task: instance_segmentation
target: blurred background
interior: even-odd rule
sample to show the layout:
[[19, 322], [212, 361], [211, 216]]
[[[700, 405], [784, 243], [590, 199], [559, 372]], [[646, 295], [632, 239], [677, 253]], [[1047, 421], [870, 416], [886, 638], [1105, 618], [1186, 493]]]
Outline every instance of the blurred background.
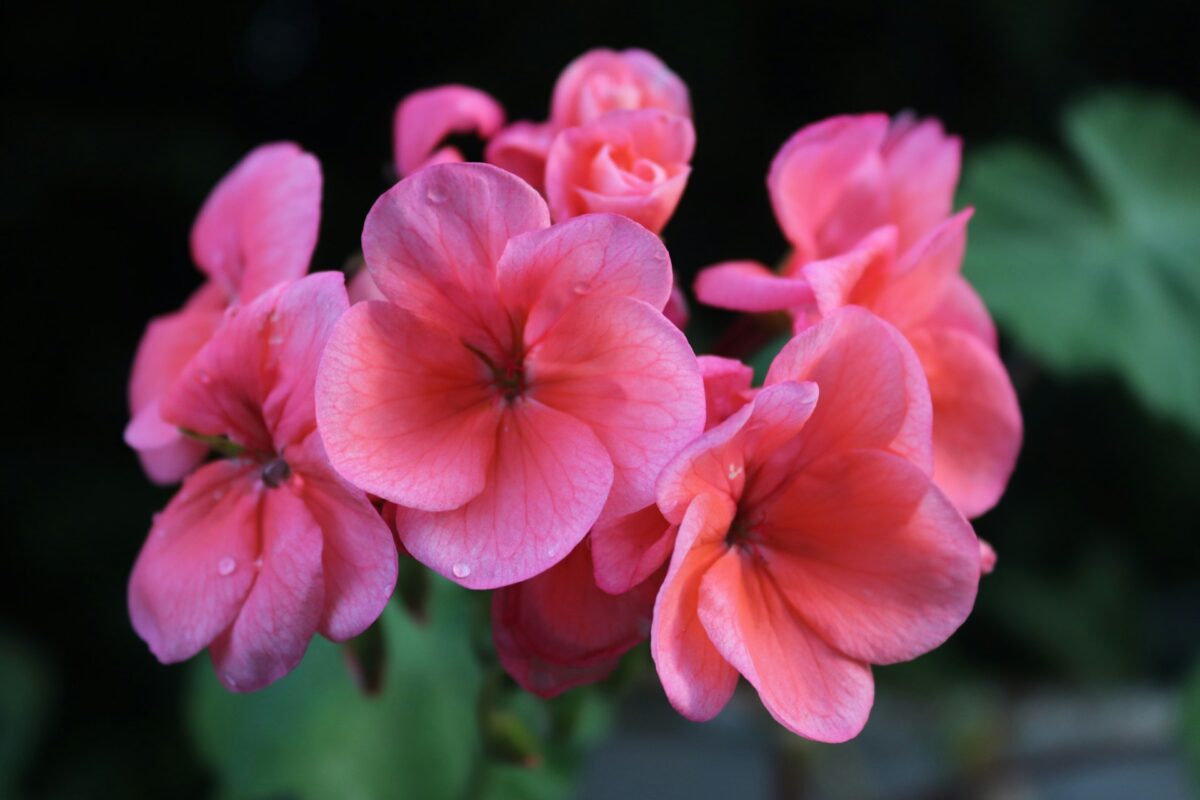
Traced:
[[[1170, 0], [865, 4], [795, 2], [697, 4], [644, 0], [625, 8], [530, 2], [453, 8], [444, 3], [356, 4], [274, 0], [226, 5], [5, 3], [1, 12], [0, 224], [5, 270], [6, 416], [0, 574], [0, 795], [5, 797], [806, 798], [1187, 798], [1200, 786], [1200, 84], [1200, 15]], [[391, 112], [407, 91], [454, 81], [490, 91], [514, 118], [544, 119], [554, 78], [573, 57], [594, 46], [645, 47], [659, 54], [691, 87], [699, 143], [689, 190], [664, 236], [686, 286], [702, 265], [740, 256], [775, 262], [785, 248], [765, 195], [765, 171], [778, 146], [798, 127], [836, 112], [910, 109], [940, 118], [966, 141], [962, 203], [976, 203], [966, 267], [1000, 322], [1004, 354], [1026, 415], [1026, 444], [1006, 498], [976, 526], [1000, 553], [972, 617], [947, 646], [911, 664], [878, 669], [877, 705], [865, 734], [845, 747], [814, 746], [782, 733], [747, 692], [711, 724], [690, 725], [667, 708], [643, 645], [608, 683], [541, 704], [496, 675], [486, 640], [486, 599], [435, 582], [409, 591], [419, 614], [395, 602], [383, 623], [385, 691], [369, 700], [356, 689], [335, 647], [317, 643], [299, 671], [272, 690], [249, 698], [221, 694], [205, 662], [162, 668], [132, 632], [125, 611], [125, 580], [154, 513], [171, 494], [148, 483], [121, 439], [129, 363], [148, 318], [175, 308], [201, 280], [188, 259], [187, 232], [209, 188], [247, 151], [264, 140], [293, 139], [319, 156], [326, 176], [322, 228], [314, 269], [338, 268], [356, 252], [364, 213], [390, 182]], [[690, 333], [701, 347], [735, 317], [697, 309]]]

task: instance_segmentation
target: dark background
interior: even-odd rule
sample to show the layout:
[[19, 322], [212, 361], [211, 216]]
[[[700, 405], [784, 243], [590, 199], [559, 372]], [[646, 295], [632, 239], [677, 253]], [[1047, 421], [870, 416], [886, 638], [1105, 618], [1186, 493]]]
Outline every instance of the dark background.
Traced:
[[[319, 156], [326, 176], [322, 228], [314, 269], [337, 268], [356, 250], [364, 212], [388, 185], [393, 107], [407, 91], [449, 81], [479, 86], [502, 100], [512, 118], [545, 118], [553, 80], [570, 59], [593, 46], [645, 47], [660, 55], [691, 87], [699, 142], [691, 185], [665, 237], [686, 286], [699, 266], [735, 256], [774, 262], [784, 245], [769, 209], [763, 178], [774, 151], [797, 127], [834, 112], [911, 109], [940, 117], [972, 147], [1001, 138], [1020, 137], [1053, 145], [1062, 104], [1087, 89], [1121, 82], [1162, 87], [1200, 104], [1199, 18], [1174, 2], [918, 3], [684, 3], [644, 0], [633, 5], [494, 3], [478, 8], [392, 2], [372, 6], [271, 0], [226, 8], [216, 4], [137, 8], [116, 4], [5, 3], [0, 30], [0, 74], [3, 81], [0, 218], [5, 298], [5, 392], [11, 403], [4, 438], [0, 634], [36, 663], [39, 736], [17, 763], [22, 792], [34, 796], [205, 796], [212, 784], [185, 737], [179, 698], [183, 669], [159, 667], [128, 626], [124, 582], [151, 519], [170, 492], [150, 486], [121, 440], [129, 362], [148, 318], [176, 308], [201, 279], [188, 259], [187, 231], [209, 188], [243, 153], [266, 140], [293, 139]], [[1006, 352], [1027, 418], [1027, 444], [1008, 498], [978, 528], [1001, 551], [1000, 571], [984, 583], [978, 612], [935, 665], [957, 664], [1009, 687], [1044, 682], [1089, 686], [1180, 681], [1200, 637], [1196, 551], [1200, 449], [1194, 437], [1148, 416], [1114, 379], [1060, 382], [1011, 349]], [[712, 314], [701, 325], [728, 321]]]

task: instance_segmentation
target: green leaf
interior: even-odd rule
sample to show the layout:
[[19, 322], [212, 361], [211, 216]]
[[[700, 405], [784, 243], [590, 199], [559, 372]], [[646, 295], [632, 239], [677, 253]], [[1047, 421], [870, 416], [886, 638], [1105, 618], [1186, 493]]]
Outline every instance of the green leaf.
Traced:
[[0, 796], [12, 797], [18, 794], [17, 787], [41, 737], [52, 686], [44, 660], [30, 645], [3, 629], [0, 633]]
[[1095, 95], [1069, 109], [1064, 120], [1065, 137], [1074, 155], [1073, 165], [1029, 145], [1005, 144], [982, 150], [968, 160], [963, 183], [963, 199], [976, 207], [964, 269], [999, 320], [1025, 348], [1051, 368], [1069, 374], [1109, 371], [1120, 375], [1150, 410], [1200, 429], [1200, 114], [1170, 96], [1124, 89]]
[[464, 795], [481, 755], [476, 706], [481, 682], [480, 668], [469, 646], [470, 602], [467, 591], [436, 578], [425, 624], [414, 621], [395, 603], [390, 604], [381, 618], [386, 664], [381, 693], [365, 696], [353, 683], [338, 646], [317, 638], [295, 672], [263, 691], [245, 695], [229, 694], [220, 686], [206, 660], [195, 664], [190, 696], [190, 723], [199, 751], [217, 773], [222, 796], [236, 798], [271, 797], [371, 799], [375, 798], [456, 799]]

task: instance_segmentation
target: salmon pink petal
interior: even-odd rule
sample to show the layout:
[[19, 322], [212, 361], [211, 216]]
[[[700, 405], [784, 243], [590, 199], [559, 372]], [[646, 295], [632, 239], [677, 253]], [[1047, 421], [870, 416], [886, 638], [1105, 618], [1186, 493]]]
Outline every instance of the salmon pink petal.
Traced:
[[957, 137], [947, 136], [938, 120], [918, 121], [901, 117], [893, 122], [882, 150], [892, 219], [900, 230], [900, 249], [904, 251], [949, 216], [958, 179], [961, 157], [961, 142]]
[[803, 308], [812, 304], [814, 300], [812, 289], [805, 280], [780, 276], [758, 262], [748, 261], [730, 261], [704, 268], [698, 275], [693, 288], [700, 302], [715, 307], [747, 312], [764, 312]]
[[484, 491], [458, 509], [435, 513], [397, 507], [396, 529], [407, 550], [423, 564], [466, 587], [476, 589], [498, 588], [531, 578], [562, 560], [583, 538], [599, 516], [613, 482], [613, 460], [587, 424], [534, 400], [522, 399], [506, 409], [494, 435], [495, 455], [489, 460]]
[[877, 450], [857, 450], [831, 456], [808, 465], [787, 487], [755, 510], [764, 541], [759, 551], [762, 566], [799, 617], [836, 649], [856, 659], [879, 664], [909, 660], [942, 644], [964, 621], [973, 607], [980, 573], [980, 546], [969, 524], [925, 474], [903, 458]]
[[156, 519], [134, 567], [128, 587], [128, 606], [134, 628], [162, 663], [180, 662], [198, 653], [233, 622], [255, 579], [249, 566], [257, 555], [257, 497], [252, 490], [253, 466], [241, 466], [231, 461], [219, 461], [202, 467], [185, 479], [181, 489]]
[[[887, 132], [888, 120], [882, 113], [856, 116], [839, 116], [805, 127], [788, 140], [773, 160], [768, 176], [768, 187], [776, 216], [787, 238], [803, 261], [818, 257], [822, 228], [846, 198], [847, 190], [860, 172], [875, 158]], [[863, 234], [885, 221], [876, 214], [855, 214], [856, 229]], [[864, 201], [876, 196], [878, 192], [866, 191], [855, 193]]]
[[385, 300], [384, 296], [375, 284], [368, 269], [363, 266], [350, 281], [347, 288], [348, 297], [351, 304], [369, 300]]
[[674, 541], [674, 527], [669, 524], [654, 504], [639, 511], [596, 526], [591, 533], [591, 560], [594, 566], [595, 584], [604, 591], [614, 595], [624, 594], [642, 583], [669, 559]]
[[535, 344], [566, 310], [585, 298], [625, 296], [643, 301], [661, 310], [669, 298], [673, 281], [669, 256], [660, 239], [630, 219], [610, 214], [593, 214], [515, 237], [508, 245], [497, 267], [501, 296], [507, 308], [524, 310], [526, 316], [524, 338], [527, 346]]
[[773, 361], [765, 382], [767, 386], [785, 380], [815, 382], [820, 388], [821, 400], [809, 424], [802, 461], [838, 450], [864, 448], [890, 449], [929, 471], [932, 467], [930, 436], [932, 410], [924, 372], [911, 346], [896, 329], [865, 309], [846, 306], [791, 340]]
[[136, 451], [144, 471], [153, 482], [163, 485], [171, 484], [179, 481], [203, 461], [208, 451], [206, 446], [183, 436], [177, 427], [166, 422], [161, 418], [159, 402], [155, 400], [134, 415], [124, 432], [124, 441]]
[[294, 488], [321, 529], [323, 541], [321, 561], [324, 583], [324, 608], [316, 629], [332, 641], [344, 641], [360, 634], [379, 617], [391, 595], [397, 578], [397, 551], [391, 530], [364, 493], [351, 485], [334, 472], [325, 454], [319, 434], [314, 432], [297, 448], [290, 448], [285, 455], [293, 473], [301, 478], [300, 485]]
[[301, 660], [321, 618], [324, 598], [321, 561], [322, 539], [320, 527], [301, 499], [287, 489], [280, 488], [262, 493], [258, 532], [261, 537], [260, 562], [234, 563], [232, 575], [242, 571], [255, 573], [253, 585], [233, 625], [211, 644], [210, 655], [220, 680], [229, 691], [251, 691], [263, 688], [291, 671]]
[[660, 109], [690, 117], [691, 111], [687, 88], [681, 79], [653, 54], [643, 50], [633, 49], [617, 52], [606, 49], [594, 49], [580, 56], [568, 65], [554, 86], [551, 108], [551, 121], [558, 128], [579, 126], [613, 111], [651, 108]]
[[320, 215], [322, 176], [318, 160], [292, 143], [275, 143], [256, 148], [226, 175], [207, 198], [190, 235], [194, 262], [232, 298], [247, 302], [278, 282], [297, 279], [307, 271], [316, 244]]
[[320, 363], [316, 387], [316, 413], [324, 443], [332, 463], [341, 475], [362, 490], [397, 503], [431, 511], [455, 509], [482, 492], [495, 446], [502, 405], [486, 388], [490, 376], [484, 363], [459, 342], [388, 302], [370, 301], [351, 306], [334, 328]]
[[679, 286], [675, 282], [667, 302], [663, 309], [663, 313], [670, 322], [681, 330], [686, 330], [690, 315], [688, 303], [685, 296]]
[[[657, 484], [658, 504], [667, 520], [678, 522], [697, 495], [712, 493], [735, 499], [740, 498], [748, 478], [748, 466], [760, 462], [787, 461], [786, 455], [804, 443], [796, 438], [818, 405], [818, 389], [815, 384], [786, 381], [764, 388], [746, 405], [723, 422], [696, 438], [676, 455], [661, 472]], [[756, 475], [756, 486], [771, 481], [778, 483], [785, 474]]]
[[500, 130], [489, 140], [485, 152], [485, 160], [516, 175], [539, 191], [543, 190], [546, 160], [556, 132], [551, 124], [518, 121]]
[[911, 336], [928, 376], [934, 416], [933, 433], [934, 479], [967, 517], [975, 517], [990, 509], [1000, 498], [1014, 469], [1023, 434], [1022, 420], [1015, 392], [1002, 363], [994, 351], [974, 336], [958, 330], [923, 330]]
[[981, 575], [989, 574], [994, 571], [998, 558], [996, 551], [987, 541], [979, 538], [980, 558], [980, 569]]
[[902, 256], [893, 275], [881, 292], [872, 307], [879, 314], [905, 331], [928, 318], [940, 305], [954, 278], [959, 276], [966, 244], [966, 226], [973, 213], [973, 209], [966, 209], [940, 224]]
[[586, 213], [607, 212], [629, 217], [655, 233], [660, 232], [674, 212], [686, 186], [695, 145], [695, 135], [691, 120], [684, 116], [650, 109], [609, 113], [585, 125], [565, 130], [556, 137], [548, 155], [545, 172], [546, 194], [553, 220], [560, 221]]
[[993, 321], [984, 303], [972, 286], [959, 274], [950, 279], [949, 285], [939, 304], [925, 321], [925, 326], [931, 329], [946, 328], [961, 330], [976, 337], [993, 351], [997, 349], [997, 332]]
[[794, 733], [818, 741], [834, 743], [851, 739], [863, 729], [873, 702], [874, 686], [869, 666], [836, 651], [805, 623], [769, 579], [760, 573], [749, 557], [736, 548], [727, 550], [703, 576], [699, 593], [699, 618], [715, 649], [756, 688], [766, 708], [778, 722]]
[[519, 234], [548, 227], [550, 218], [544, 200], [527, 184], [506, 171], [487, 164], [444, 164], [430, 166], [403, 180], [379, 198], [365, 220], [362, 241], [364, 255], [374, 283], [390, 302], [450, 331], [477, 336], [482, 332], [495, 335], [498, 328], [507, 329], [508, 323], [497, 301], [496, 265], [509, 240]]
[[399, 173], [403, 176], [411, 174], [432, 161], [440, 163], [463, 161], [463, 155], [453, 147], [437, 148], [451, 134], [476, 133], [482, 140], [491, 137], [504, 124], [504, 110], [491, 96], [474, 88], [458, 85], [447, 85], [411, 93], [396, 108], [393, 127], [395, 158]]
[[753, 369], [739, 360], [710, 355], [701, 355], [698, 359], [705, 390], [706, 406], [706, 428], [711, 428], [722, 422], [743, 406], [751, 397], [751, 385], [753, 378]]
[[654, 501], [654, 483], [667, 460], [703, 429], [704, 415], [703, 386], [696, 358], [683, 334], [650, 305], [627, 297], [586, 297], [572, 306], [526, 356], [526, 370], [533, 398], [589, 425], [610, 455], [615, 472], [603, 519], [607, 520], [642, 509]]
[[651, 650], [659, 678], [672, 706], [688, 719], [702, 721], [715, 717], [729, 701], [736, 687], [738, 673], [714, 646], [699, 619], [700, 588], [706, 572], [728, 550], [722, 542], [737, 509], [730, 498], [715, 494], [701, 494], [694, 499], [684, 516], [668, 571], [655, 603], [651, 636]]
[[801, 274], [811, 287], [820, 314], [827, 316], [842, 306], [852, 304], [872, 308], [879, 294], [885, 287], [895, 265], [896, 249], [896, 228], [886, 225], [872, 233], [850, 251], [821, 260], [810, 261], [801, 268]]
[[527, 581], [495, 591], [492, 597], [492, 632], [500, 662], [522, 687], [543, 697], [551, 697], [573, 687], [605, 678], [618, 664], [620, 656], [648, 636], [658, 581], [647, 581], [631, 591], [617, 596], [599, 590], [592, 578], [592, 560], [588, 540], [583, 541], [560, 563]]

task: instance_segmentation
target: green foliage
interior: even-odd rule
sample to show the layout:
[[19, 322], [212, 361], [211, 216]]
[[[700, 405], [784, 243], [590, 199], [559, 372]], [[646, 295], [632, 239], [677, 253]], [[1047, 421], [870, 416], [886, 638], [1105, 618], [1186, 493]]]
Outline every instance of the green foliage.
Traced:
[[16, 638], [7, 631], [0, 631], [0, 796], [13, 797], [18, 795], [17, 788], [28, 761], [34, 751], [42, 732], [49, 703], [51, 683], [42, 658], [24, 641]]
[[1200, 431], [1200, 114], [1170, 96], [1131, 89], [1094, 94], [1069, 109], [1064, 117], [1064, 133], [1074, 164], [1026, 144], [1003, 144], [977, 152], [967, 161], [962, 196], [978, 210], [971, 227], [965, 270], [999, 320], [1027, 350], [1051, 368], [1069, 374], [1110, 371], [1120, 375], [1148, 408]]
[[482, 750], [476, 713], [482, 672], [465, 636], [470, 610], [468, 593], [441, 580], [433, 587], [426, 623], [415, 622], [394, 602], [381, 617], [386, 663], [382, 689], [376, 697], [363, 694], [354, 684], [338, 646], [317, 638], [297, 670], [267, 690], [247, 695], [229, 694], [220, 686], [207, 663], [196, 663], [190, 701], [190, 720], [199, 751], [218, 776], [222, 797], [373, 798], [413, 798], [417, 800], [464, 797]]
[[1197, 661], [1184, 688], [1181, 706], [1181, 732], [1184, 751], [1191, 768], [1194, 782], [1200, 789], [1200, 661]]

